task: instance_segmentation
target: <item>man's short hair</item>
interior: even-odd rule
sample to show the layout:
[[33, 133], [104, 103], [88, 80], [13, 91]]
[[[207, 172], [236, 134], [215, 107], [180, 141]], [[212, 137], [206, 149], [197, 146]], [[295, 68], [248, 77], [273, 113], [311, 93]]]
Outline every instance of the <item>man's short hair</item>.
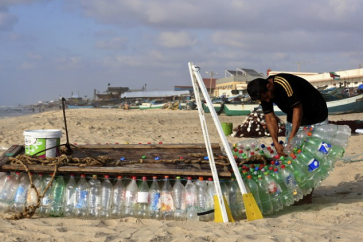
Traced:
[[247, 91], [252, 100], [254, 101], [259, 99], [262, 93], [264, 93], [268, 91], [267, 87], [268, 81], [267, 79], [259, 78], [258, 78], [249, 82], [247, 86]]

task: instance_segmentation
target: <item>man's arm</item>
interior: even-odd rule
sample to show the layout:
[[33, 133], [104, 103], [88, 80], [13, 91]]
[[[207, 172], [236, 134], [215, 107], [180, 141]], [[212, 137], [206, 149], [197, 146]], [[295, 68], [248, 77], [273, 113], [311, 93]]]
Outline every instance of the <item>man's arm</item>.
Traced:
[[273, 113], [275, 112], [270, 112], [272, 113], [265, 114], [265, 118], [267, 126], [274, 144], [276, 151], [279, 155], [288, 156], [284, 153], [283, 152], [283, 147], [278, 141], [278, 126], [275, 114]]
[[295, 136], [299, 129], [301, 125], [303, 115], [303, 111], [302, 104], [300, 103], [293, 107], [292, 124], [292, 129], [289, 137], [289, 141]]

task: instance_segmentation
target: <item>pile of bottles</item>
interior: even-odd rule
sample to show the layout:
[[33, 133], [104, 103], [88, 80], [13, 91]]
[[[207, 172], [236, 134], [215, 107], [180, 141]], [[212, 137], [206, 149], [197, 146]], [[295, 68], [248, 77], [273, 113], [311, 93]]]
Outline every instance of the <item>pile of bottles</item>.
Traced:
[[325, 125], [307, 127], [297, 133], [295, 137], [287, 144], [283, 144], [284, 151], [289, 157], [279, 156], [273, 146], [267, 147], [263, 144], [259, 144], [258, 140], [246, 140], [238, 143], [231, 147], [233, 155], [238, 158], [247, 158], [254, 154], [260, 154], [272, 159], [271, 164], [265, 165], [259, 164], [243, 165], [239, 168], [243, 179], [249, 190], [253, 194], [260, 209], [263, 214], [267, 215], [280, 210], [284, 207], [290, 205], [303, 198], [303, 196], [310, 194], [314, 188], [320, 185], [321, 181], [328, 177], [338, 159], [342, 157], [348, 144], [348, 140], [351, 134], [351, 129], [346, 125], [340, 125], [329, 124]]

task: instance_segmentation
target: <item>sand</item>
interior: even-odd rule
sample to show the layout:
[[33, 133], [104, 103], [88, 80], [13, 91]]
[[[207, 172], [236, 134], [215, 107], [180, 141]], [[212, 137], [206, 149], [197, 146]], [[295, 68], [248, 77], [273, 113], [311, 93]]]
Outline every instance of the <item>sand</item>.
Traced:
[[[144, 241], [308, 241], [363, 241], [363, 164], [359, 162], [338, 161], [335, 168], [328, 178], [313, 192], [313, 204], [288, 207], [279, 212], [260, 220], [249, 221], [244, 220], [234, 223], [162, 221], [147, 219], [138, 220], [134, 218], [99, 220], [56, 218], [35, 218], [16, 221], [6, 220], [7, 214], [0, 214], [0, 241]], [[127, 143], [200, 143], [204, 142], [197, 111], [146, 110], [92, 109], [66, 110], [70, 143], [84, 144]], [[0, 119], [0, 154], [11, 145], [24, 143], [23, 131], [29, 129], [64, 129], [63, 114], [61, 110], [57, 110], [21, 117]], [[363, 135], [355, 135], [350, 138], [345, 157], [362, 156]], [[211, 142], [221, 142], [210, 114], [206, 115]], [[349, 114], [344, 116], [340, 115], [328, 117], [332, 121], [347, 120], [360, 120], [363, 114]], [[220, 115], [220, 122], [232, 122], [234, 127], [243, 122], [245, 117], [232, 117]], [[228, 141], [233, 143], [244, 139], [228, 137]], [[271, 138], [260, 138], [261, 142], [270, 143]], [[62, 142], [67, 141], [63, 135]]]

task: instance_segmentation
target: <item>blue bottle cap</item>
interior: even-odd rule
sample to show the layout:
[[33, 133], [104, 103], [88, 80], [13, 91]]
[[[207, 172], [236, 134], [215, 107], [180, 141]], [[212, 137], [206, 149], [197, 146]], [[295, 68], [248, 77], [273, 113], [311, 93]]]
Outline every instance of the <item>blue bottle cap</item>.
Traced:
[[153, 159], [157, 160], [160, 160], [161, 158], [162, 157], [158, 156]]
[[261, 144], [261, 148], [265, 148], [266, 146], [263, 144]]
[[125, 160], [125, 157], [121, 157], [120, 160], [123, 161]]
[[206, 156], [205, 155], [204, 160], [209, 160], [209, 158], [210, 157]]

